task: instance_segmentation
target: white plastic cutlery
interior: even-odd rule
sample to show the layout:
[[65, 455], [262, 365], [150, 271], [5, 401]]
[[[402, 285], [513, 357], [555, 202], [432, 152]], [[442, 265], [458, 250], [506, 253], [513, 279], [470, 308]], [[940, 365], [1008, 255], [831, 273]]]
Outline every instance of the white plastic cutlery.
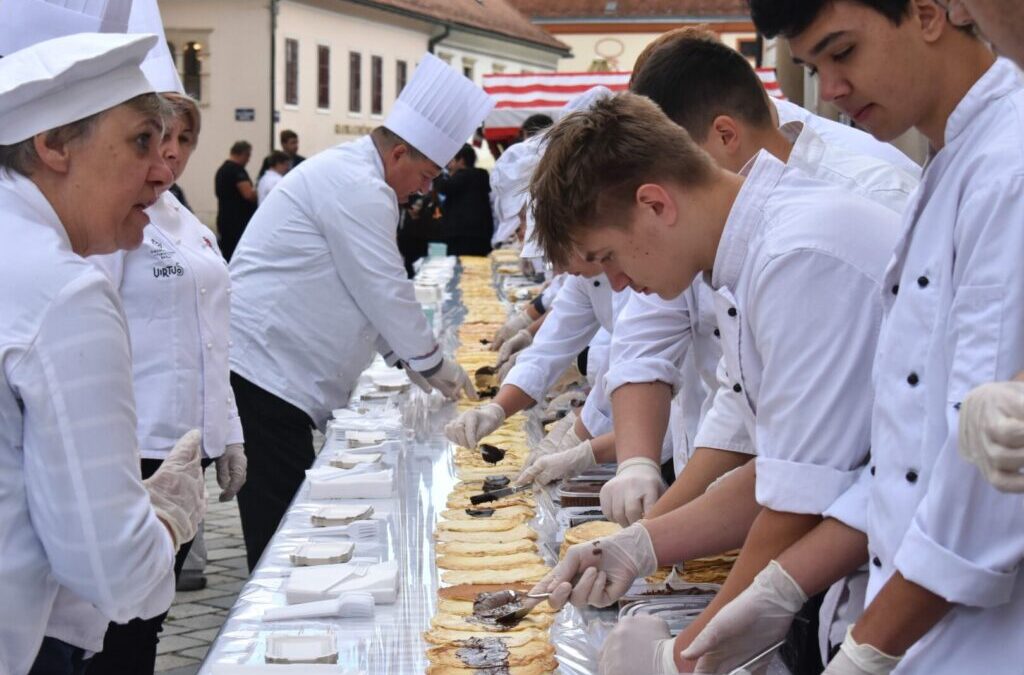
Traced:
[[362, 521], [357, 521], [345, 526], [331, 526], [305, 529], [297, 532], [304, 535], [344, 535], [358, 541], [364, 541], [375, 540], [378, 538], [380, 531], [379, 521], [373, 520], [364, 520]]
[[372, 593], [354, 591], [343, 594], [337, 598], [281, 607], [274, 607], [266, 609], [263, 615], [263, 621], [271, 621], [328, 617], [349, 618], [370, 618], [374, 615], [375, 603]]

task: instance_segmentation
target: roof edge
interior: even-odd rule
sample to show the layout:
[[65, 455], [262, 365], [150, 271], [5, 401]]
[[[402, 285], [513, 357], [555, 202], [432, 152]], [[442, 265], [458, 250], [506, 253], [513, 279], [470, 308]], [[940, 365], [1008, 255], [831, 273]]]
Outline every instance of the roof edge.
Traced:
[[[429, 14], [397, 7], [372, 0], [342, 0], [350, 3], [425, 21], [440, 26], [448, 26], [463, 31], [489, 37], [495, 37], [521, 45], [558, 55], [559, 57], [568, 58], [572, 55], [571, 48], [556, 37], [550, 37], [564, 46], [559, 47], [541, 42], [475, 26], [456, 21], [440, 19]], [[532, 22], [529, 18], [524, 16], [527, 20]]]

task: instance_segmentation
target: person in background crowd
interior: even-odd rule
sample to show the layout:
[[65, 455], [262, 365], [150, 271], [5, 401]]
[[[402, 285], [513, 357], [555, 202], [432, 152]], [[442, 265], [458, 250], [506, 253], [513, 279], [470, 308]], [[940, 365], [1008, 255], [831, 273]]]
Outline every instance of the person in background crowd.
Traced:
[[299, 138], [297, 133], [289, 129], [281, 130], [279, 137], [281, 148], [290, 158], [292, 168], [296, 167], [303, 162], [306, 158], [298, 153], [299, 145]]
[[415, 262], [421, 258], [426, 257], [433, 230], [437, 230], [433, 216], [434, 205], [432, 192], [425, 194], [413, 196], [402, 210], [401, 217], [398, 228], [397, 239], [399, 250], [402, 255], [408, 277], [413, 278], [415, 271], [413, 266]]
[[[155, 35], [82, 33], [40, 42], [12, 51], [1, 45], [0, 74], [0, 208], [8, 234], [8, 244], [0, 248], [0, 382], [0, 608], [0, 671], [17, 675], [31, 672], [81, 674], [90, 655], [76, 643], [77, 637], [95, 630], [93, 617], [70, 617], [50, 636], [52, 606], [63, 592], [75, 595], [101, 615], [99, 631], [105, 631], [107, 620], [123, 622], [166, 612], [174, 596], [172, 560], [178, 547], [192, 538], [206, 506], [200, 462], [200, 433], [193, 429], [178, 440], [164, 465], [148, 481], [141, 480], [129, 338], [120, 300], [107, 278], [83, 257], [139, 247], [149, 218], [145, 211], [174, 180], [159, 151], [166, 106], [139, 67], [158, 40]], [[20, 29], [19, 37], [38, 37], [38, 33]]]
[[542, 113], [537, 113], [529, 116], [523, 123], [520, 129], [519, 137], [518, 141], [524, 141], [542, 132], [552, 126], [554, 120], [549, 116]]
[[258, 180], [257, 193], [257, 200], [258, 204], [263, 203], [269, 194], [281, 180], [285, 174], [292, 167], [292, 158], [284, 152], [280, 151], [273, 151], [264, 161], [267, 168]]
[[442, 236], [447, 246], [449, 255], [469, 255], [484, 256], [491, 252], [491, 240], [494, 226], [490, 200], [490, 183], [487, 170], [476, 168], [476, 152], [470, 145], [464, 144], [447, 166], [448, 174], [441, 176], [433, 182], [435, 190], [442, 198]]
[[229, 157], [215, 173], [215, 192], [218, 203], [216, 222], [222, 252], [226, 261], [230, 261], [234, 251], [249, 221], [256, 210], [257, 194], [252, 181], [245, 168], [251, 157], [252, 145], [245, 141], [238, 141], [232, 145]]

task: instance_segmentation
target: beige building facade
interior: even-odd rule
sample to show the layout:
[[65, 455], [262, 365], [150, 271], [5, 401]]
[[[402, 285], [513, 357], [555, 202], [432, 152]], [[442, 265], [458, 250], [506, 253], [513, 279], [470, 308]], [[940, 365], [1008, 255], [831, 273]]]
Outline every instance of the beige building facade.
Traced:
[[169, 42], [187, 91], [199, 100], [204, 120], [199, 145], [181, 184], [195, 213], [212, 228], [217, 212], [212, 178], [236, 140], [247, 140], [254, 147], [248, 171], [255, 182], [263, 157], [277, 147], [279, 131], [289, 128], [299, 134], [301, 155], [308, 156], [333, 145], [359, 137], [382, 123], [422, 54], [430, 50], [478, 83], [486, 72], [554, 72], [560, 59], [569, 53], [566, 46], [529, 22], [507, 5], [491, 3], [486, 14], [475, 0], [377, 2], [346, 0], [160, 0], [160, 6]]

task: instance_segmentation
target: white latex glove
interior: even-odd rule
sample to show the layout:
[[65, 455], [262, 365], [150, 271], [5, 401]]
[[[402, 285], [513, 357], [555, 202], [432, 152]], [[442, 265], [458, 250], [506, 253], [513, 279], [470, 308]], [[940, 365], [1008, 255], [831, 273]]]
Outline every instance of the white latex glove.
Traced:
[[445, 435], [452, 442], [461, 447], [475, 449], [481, 439], [492, 433], [499, 428], [506, 418], [505, 410], [498, 404], [492, 402], [464, 412], [445, 426]]
[[498, 368], [502, 365], [515, 354], [517, 354], [531, 345], [533, 341], [533, 336], [526, 328], [518, 332], [508, 340], [504, 342], [499, 351], [497, 362]]
[[507, 320], [505, 324], [497, 330], [489, 347], [491, 351], [498, 351], [504, 343], [517, 333], [522, 330], [529, 327], [533, 322], [525, 310], [521, 310]]
[[585, 402], [587, 394], [579, 389], [573, 389], [559, 395], [550, 402], [543, 413], [543, 417], [547, 418], [553, 416], [558, 412], [562, 410], [572, 410], [573, 407], [579, 407]]
[[[518, 485], [536, 482], [540, 486], [568, 477], [573, 477], [578, 475], [597, 464], [590, 439], [568, 449], [538, 457], [527, 465], [515, 481]], [[571, 430], [565, 436], [574, 435]]]
[[521, 352], [518, 352], [511, 355], [500, 367], [497, 374], [499, 384], [502, 384], [512, 369], [514, 367]]
[[1011, 381], [985, 384], [971, 391], [962, 402], [959, 415], [959, 452], [967, 460], [977, 464], [986, 477], [997, 489], [1007, 492], [1024, 492], [1024, 474], [1020, 473], [1024, 465], [1024, 382]]
[[777, 561], [773, 560], [755, 578], [749, 587], [721, 609], [683, 652], [683, 659], [698, 660], [694, 673], [718, 673], [731, 671], [785, 638], [794, 617], [807, 600], [807, 596]]
[[678, 671], [673, 658], [674, 640], [664, 619], [648, 615], [639, 615], [621, 618], [604, 641], [599, 658], [599, 675], [620, 675], [631, 673], [638, 675], [676, 675]]
[[441, 366], [433, 375], [425, 376], [426, 381], [434, 388], [440, 391], [445, 398], [452, 400], [458, 400], [463, 392], [470, 400], [480, 400], [470, 377], [460, 365], [453, 360], [446, 357], [442, 362]]
[[409, 378], [411, 382], [424, 392], [428, 394], [433, 391], [433, 387], [422, 374], [412, 369], [406, 362], [402, 361], [401, 364], [403, 369]]
[[840, 650], [827, 666], [823, 675], [887, 675], [895, 669], [902, 658], [886, 654], [870, 645], [857, 643], [852, 636], [852, 626], [850, 626]]
[[218, 501], [223, 502], [229, 501], [235, 497], [246, 481], [247, 460], [243, 444], [232, 444], [227, 446], [223, 455], [215, 460], [217, 482], [222, 490]]
[[535, 587], [533, 592], [551, 592], [548, 603], [557, 610], [569, 600], [573, 605], [603, 607], [613, 604], [627, 591], [637, 577], [647, 576], [657, 570], [657, 561], [650, 535], [641, 523], [637, 523], [610, 536], [572, 546], [568, 550], [564, 559]]
[[601, 509], [606, 518], [625, 527], [639, 520], [646, 512], [650, 510], [666, 488], [661, 473], [660, 465], [653, 460], [643, 457], [633, 457], [619, 464], [616, 475], [602, 487], [600, 494]]
[[193, 429], [181, 437], [157, 471], [143, 483], [149, 494], [152, 506], [157, 516], [168, 528], [171, 533], [175, 549], [194, 538], [199, 522], [203, 519], [206, 509], [206, 495], [201, 463], [201, 436], [199, 430]]
[[576, 411], [572, 411], [551, 425], [551, 429], [534, 450], [532, 454], [540, 456], [554, 452], [561, 446], [561, 441], [565, 435], [571, 431], [575, 437], [574, 427], [577, 417]]

